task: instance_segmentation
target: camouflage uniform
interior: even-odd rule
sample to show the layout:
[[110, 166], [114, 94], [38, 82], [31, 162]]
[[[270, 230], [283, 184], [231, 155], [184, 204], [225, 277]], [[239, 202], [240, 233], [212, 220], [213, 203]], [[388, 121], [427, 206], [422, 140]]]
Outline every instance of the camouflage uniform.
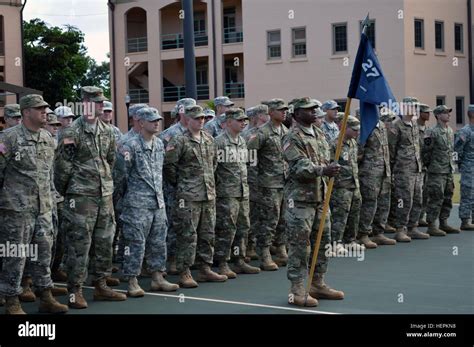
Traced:
[[[349, 243], [355, 240], [358, 230], [361, 199], [358, 176], [357, 153], [358, 147], [355, 139], [349, 139], [344, 141], [340, 157], [338, 162], [341, 166], [340, 174], [335, 178], [334, 189], [330, 202], [332, 213], [332, 242], [340, 242]], [[337, 144], [333, 143], [331, 147], [331, 157], [334, 161]]]
[[[33, 283], [37, 289], [44, 290], [53, 286], [50, 269], [51, 251], [53, 240], [52, 216], [53, 200], [52, 193], [54, 189], [52, 178], [54, 155], [54, 141], [50, 134], [42, 128], [37, 132], [31, 131], [21, 124], [4, 131], [0, 141], [0, 185], [1, 189], [0, 202], [0, 223], [2, 227], [0, 234], [0, 243], [4, 245], [8, 243], [19, 246], [32, 247], [37, 247], [37, 259], [29, 258], [27, 263], [26, 256], [6, 257], [2, 259], [0, 275], [0, 296], [15, 296], [23, 293], [20, 285], [24, 271], [33, 277]], [[35, 107], [47, 105], [40, 96], [29, 96]]]
[[359, 229], [359, 234], [369, 234], [372, 232], [374, 235], [383, 234], [390, 208], [391, 178], [390, 160], [388, 142], [387, 131], [383, 122], [379, 121], [376, 127], [364, 145], [359, 145], [359, 173], [360, 189], [362, 200], [360, 212]]
[[[422, 206], [420, 214], [420, 220], [421, 220], [425, 217], [426, 213], [427, 201], [427, 179], [426, 170], [426, 166], [423, 162], [422, 169], [422, 174], [421, 172], [423, 188], [422, 195]], [[418, 124], [419, 131], [420, 147], [420, 151], [424, 150], [423, 149], [423, 143], [427, 126]]]
[[120, 140], [123, 135], [119, 128], [112, 124], [109, 124], [109, 127], [110, 125], [112, 129], [115, 137], [116, 143], [119, 143]]
[[92, 271], [99, 280], [111, 275], [112, 259], [112, 245], [115, 229], [114, 211], [112, 198], [113, 190], [112, 170], [115, 160], [116, 146], [115, 137], [111, 128], [98, 119], [95, 128], [85, 120], [83, 115], [69, 127], [64, 130], [63, 137], [59, 145], [55, 165], [55, 183], [59, 193], [65, 197], [64, 216], [68, 250], [68, 288], [81, 287], [85, 279], [89, 255], [91, 250]]
[[124, 255], [123, 273], [126, 277], [130, 276], [137, 277], [140, 273], [144, 256], [149, 270], [153, 272], [166, 270], [166, 246], [167, 222], [162, 187], [162, 170], [164, 158], [164, 149], [162, 141], [155, 136], [150, 149], [141, 135], [133, 138], [122, 146], [118, 155], [120, 159], [116, 163], [122, 163], [121, 167], [117, 167], [116, 182], [120, 187], [126, 187], [122, 200], [123, 211], [120, 217], [123, 223], [124, 247], [129, 250]]
[[215, 259], [219, 262], [229, 261], [232, 252], [233, 258], [244, 258], [246, 253], [246, 240], [250, 226], [249, 213], [249, 187], [247, 181], [247, 166], [245, 161], [239, 156], [247, 154], [247, 147], [244, 139], [240, 135], [234, 140], [227, 130], [224, 133], [215, 138], [215, 142], [217, 151], [217, 166], [215, 174], [216, 186], [216, 216], [215, 239]]
[[257, 235], [257, 243], [258, 251], [265, 247], [270, 247], [273, 243], [277, 246], [286, 244], [286, 239], [284, 222], [282, 210], [284, 201], [284, 187], [288, 172], [288, 163], [283, 159], [282, 146], [282, 142], [288, 131], [286, 127], [282, 124], [279, 132], [270, 120], [249, 137], [248, 145], [248, 149], [257, 151], [258, 160], [257, 164], [258, 180], [258, 192], [260, 201], [259, 208], [259, 213], [260, 229]]
[[176, 209], [173, 220], [174, 226], [177, 233], [177, 268], [180, 273], [189, 269], [195, 262], [199, 265], [213, 265], [214, 243], [215, 211], [215, 186], [214, 171], [217, 165], [215, 145], [212, 137], [202, 130], [200, 142], [194, 138], [188, 130], [183, 135], [172, 138], [166, 148], [164, 171], [164, 176], [166, 180], [176, 187]]
[[454, 136], [453, 131], [450, 127], [444, 128], [439, 123], [432, 128], [427, 129], [424, 139], [424, 144], [422, 152], [422, 159], [427, 168], [427, 185], [426, 189], [427, 195], [427, 223], [433, 223], [438, 219], [443, 220], [447, 220], [450, 214], [452, 207], [452, 198], [454, 190], [454, 182], [453, 178], [454, 168], [453, 156], [454, 146]]
[[456, 135], [456, 139], [454, 149], [457, 153], [458, 159], [459, 170], [461, 174], [461, 197], [459, 209], [459, 218], [463, 220], [468, 220], [474, 218], [474, 125], [467, 125], [460, 129]]
[[225, 113], [215, 117], [214, 119], [210, 121], [205, 124], [204, 129], [208, 134], [215, 138], [224, 132], [224, 129], [222, 124], [225, 122]]
[[321, 128], [325, 135], [327, 141], [330, 146], [333, 142], [336, 142], [339, 136], [339, 132], [340, 132], [339, 128], [335, 122], [331, 123], [330, 123], [325, 120], [324, 120]]
[[416, 122], [406, 122], [399, 118], [393, 122], [393, 126], [388, 133], [389, 146], [390, 150], [390, 157], [393, 179], [392, 203], [390, 217], [392, 219], [389, 224], [397, 228], [402, 228], [406, 227], [411, 228], [417, 226], [421, 211], [422, 201], [422, 180], [421, 173], [422, 165], [420, 147], [419, 131]]

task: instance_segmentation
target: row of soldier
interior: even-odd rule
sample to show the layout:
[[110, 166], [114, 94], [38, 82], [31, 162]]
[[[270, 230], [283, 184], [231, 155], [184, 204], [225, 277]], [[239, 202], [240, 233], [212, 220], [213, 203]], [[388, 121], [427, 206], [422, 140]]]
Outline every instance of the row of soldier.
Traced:
[[[54, 181], [57, 192], [59, 231], [52, 270], [54, 277], [68, 281], [69, 306], [75, 308], [88, 307], [81, 290], [89, 267], [95, 277], [94, 300], [126, 300], [125, 296], [110, 289], [107, 285], [117, 285], [119, 281], [111, 277], [113, 238], [120, 230], [118, 262], [121, 266], [122, 278], [128, 282], [128, 296], [144, 296], [136, 278], [147, 272], [152, 276], [151, 290], [175, 291], [178, 286], [165, 280], [166, 272], [179, 274], [179, 286], [186, 288], [196, 287], [200, 281], [224, 281], [240, 274], [275, 270], [288, 263], [288, 279], [292, 282], [290, 304], [316, 306], [318, 298], [342, 299], [344, 294], [327, 286], [323, 280], [329, 258], [325, 246], [333, 241], [337, 245], [332, 254], [339, 255], [347, 250], [343, 245], [372, 248], [396, 242], [383, 234], [390, 230], [386, 223], [392, 191], [391, 223], [395, 228], [397, 241], [403, 241], [460, 231], [447, 225], [452, 193], [452, 155], [448, 160], [448, 170], [444, 162], [452, 150], [452, 132], [428, 131], [421, 142], [419, 130], [429, 116], [429, 107], [421, 104], [417, 122], [412, 121], [414, 112], [394, 121], [395, 115], [383, 111], [381, 120], [365, 145], [358, 148], [356, 140], [360, 126], [359, 119], [350, 115], [341, 158], [338, 164], [332, 163], [338, 132], [338, 106], [333, 100], [322, 104], [313, 99], [302, 98], [291, 101], [292, 118], [287, 117], [288, 106], [282, 99], [274, 99], [242, 112], [226, 97], [215, 98], [216, 114], [202, 110], [193, 99], [181, 99], [172, 113], [178, 121], [158, 136], [160, 116], [157, 110], [141, 104], [131, 106], [129, 114], [133, 120], [133, 128], [122, 137], [117, 128], [110, 126], [112, 105], [106, 101], [98, 87], [83, 87], [84, 104], [93, 104], [94, 113], [86, 113], [71, 125], [62, 125], [54, 163]], [[303, 282], [308, 270], [308, 260], [321, 214], [328, 176], [337, 176], [331, 206], [334, 215], [326, 223], [318, 257], [318, 264], [309, 295], [305, 297]], [[7, 298], [7, 313], [22, 312], [18, 299], [21, 292], [30, 294], [28, 276], [24, 276], [21, 289], [20, 283], [25, 263], [13, 261], [12, 271], [1, 271], [0, 293]], [[26, 274], [32, 277], [41, 299], [40, 311], [64, 312], [67, 308], [52, 299], [49, 269], [27, 266]], [[2, 143], [2, 163], [8, 168], [6, 158], [25, 144], [13, 141], [31, 127], [31, 120], [7, 132]], [[421, 209], [422, 155], [427, 168], [427, 183], [428, 235], [416, 229]], [[23, 239], [40, 245], [49, 227], [42, 220], [45, 206], [27, 221], [35, 227]], [[56, 125], [73, 116], [71, 110], [63, 107], [55, 110], [42, 124], [55, 136]], [[28, 96], [19, 103], [24, 120], [31, 109], [46, 113], [46, 104], [39, 96]], [[472, 129], [468, 128], [457, 141], [466, 148], [464, 170], [469, 175], [472, 157]], [[472, 195], [464, 195], [463, 229], [471, 230]], [[37, 207], [30, 197], [22, 208], [1, 208], [14, 233], [19, 234], [16, 224], [6, 212], [23, 212], [26, 205]], [[447, 125], [450, 110], [439, 106], [435, 111], [439, 127]], [[260, 259], [260, 269], [247, 264], [249, 259]], [[198, 268], [197, 283], [189, 272], [193, 265]], [[38, 193], [39, 206], [46, 205], [47, 193], [44, 197]], [[19, 239], [2, 232], [2, 241]], [[28, 185], [24, 194], [39, 190]], [[270, 251], [273, 246], [277, 255], [273, 261]], [[218, 267], [217, 273], [211, 270], [214, 261]], [[414, 98], [403, 101], [416, 105]], [[433, 224], [440, 217], [439, 229]], [[257, 161], [249, 160], [255, 152]], [[62, 262], [67, 276], [60, 268]]]

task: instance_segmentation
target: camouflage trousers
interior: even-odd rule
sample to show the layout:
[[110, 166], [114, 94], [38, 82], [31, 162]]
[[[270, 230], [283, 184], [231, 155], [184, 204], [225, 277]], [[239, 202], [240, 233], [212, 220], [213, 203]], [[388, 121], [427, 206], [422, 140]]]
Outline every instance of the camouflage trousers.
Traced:
[[261, 251], [262, 248], [271, 246], [272, 244], [278, 246], [286, 244], [285, 226], [283, 213], [284, 209], [283, 204], [284, 206], [284, 188], [273, 188], [259, 187], [259, 200], [258, 207], [259, 229], [257, 235], [257, 251]]
[[454, 190], [454, 185], [453, 174], [443, 174], [427, 173], [427, 185], [425, 190], [427, 193], [427, 223], [434, 222], [438, 219], [443, 220], [448, 219], [452, 208], [452, 198]]
[[422, 182], [423, 186], [422, 191], [422, 205], [420, 215], [420, 220], [424, 217], [426, 213], [427, 203], [428, 194], [427, 193], [427, 173], [424, 171], [423, 170], [421, 174], [422, 176]]
[[184, 201], [182, 205], [178, 204], [175, 211], [173, 223], [176, 231], [177, 241], [176, 260], [177, 258], [177, 271], [182, 272], [188, 269], [195, 263], [199, 265], [207, 264], [211, 266], [213, 262], [214, 246], [214, 230], [216, 221], [215, 208], [215, 200], [209, 201]]
[[64, 216], [68, 257], [67, 267], [68, 281], [68, 287], [81, 286], [86, 279], [90, 253], [91, 269], [91, 273], [98, 279], [111, 275], [113, 250], [112, 247], [115, 230], [114, 210], [112, 196], [96, 197], [90, 196], [68, 195], [65, 197]]
[[0, 275], [0, 296], [14, 296], [22, 293], [21, 282], [24, 273], [28, 273], [32, 277], [34, 287], [40, 290], [47, 288], [51, 288], [53, 284], [51, 277], [50, 265], [51, 261], [51, 251], [53, 242], [52, 211], [41, 214], [29, 211], [21, 212], [17, 212], [4, 210], [0, 210], [0, 224], [2, 228], [0, 232], [0, 244], [7, 254], [2, 259]]
[[124, 277], [134, 276], [138, 276], [141, 272], [143, 260], [146, 259], [147, 270], [154, 272], [159, 271], [164, 272], [166, 268], [167, 251], [166, 249], [167, 221], [165, 209], [152, 209], [131, 207], [127, 207], [119, 218], [123, 224], [124, 252], [123, 273]]
[[461, 194], [459, 210], [459, 218], [463, 219], [467, 219], [474, 218], [474, 170], [471, 172], [461, 172]]
[[56, 232], [55, 243], [53, 247], [54, 251], [52, 254], [52, 263], [51, 270], [53, 273], [61, 269], [63, 265], [67, 263], [67, 253], [66, 238], [63, 211], [65, 203], [61, 202], [57, 204], [57, 213], [56, 218], [53, 213], [53, 226], [58, 230]]
[[421, 173], [405, 172], [407, 173], [394, 173], [393, 178], [392, 194], [391, 203], [391, 207], [389, 219], [389, 224], [396, 228], [409, 227], [417, 227], [422, 207], [422, 194], [423, 184]]
[[[287, 278], [291, 281], [297, 281], [305, 279], [310, 269], [310, 260], [312, 257], [317, 234], [322, 214], [323, 204], [314, 202], [312, 203], [294, 201], [285, 211], [285, 217], [287, 228], [289, 248], [288, 253]], [[317, 258], [317, 265], [315, 271], [317, 273], [327, 273], [328, 259], [325, 251], [326, 245], [330, 244], [330, 213], [327, 214]]]
[[250, 227], [249, 210], [249, 202], [248, 198], [218, 198], [216, 200], [216, 215], [215, 238], [215, 250], [214, 259], [219, 262], [224, 261], [229, 261], [231, 257], [236, 259], [245, 257], [246, 253], [246, 241]]
[[258, 201], [258, 189], [255, 182], [253, 185], [249, 184], [249, 209], [250, 227], [247, 239], [248, 239], [247, 246], [255, 247], [257, 242], [257, 235], [259, 228], [259, 217], [258, 208], [259, 210]]
[[176, 256], [176, 250], [177, 246], [176, 242], [177, 240], [176, 231], [174, 227], [173, 218], [173, 214], [176, 208], [175, 193], [176, 195], [175, 189], [172, 185], [165, 181], [163, 183], [163, 191], [165, 202], [167, 219], [168, 221], [167, 244], [167, 253], [169, 257]]
[[357, 188], [335, 188], [332, 194], [330, 203], [332, 214], [331, 224], [332, 238], [332, 242], [340, 242], [349, 243], [355, 240], [358, 231], [360, 215], [361, 199], [360, 190]]
[[390, 208], [391, 182], [391, 178], [382, 174], [380, 175], [368, 175], [360, 176], [360, 191], [362, 200], [360, 210], [360, 216], [358, 234], [368, 234], [373, 233], [374, 235], [383, 234], [385, 226], [386, 225]]

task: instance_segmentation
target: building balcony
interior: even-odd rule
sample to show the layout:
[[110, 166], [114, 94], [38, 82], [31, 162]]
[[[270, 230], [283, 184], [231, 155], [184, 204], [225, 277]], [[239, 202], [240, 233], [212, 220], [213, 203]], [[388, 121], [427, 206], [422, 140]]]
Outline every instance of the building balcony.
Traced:
[[238, 43], [243, 42], [243, 34], [242, 27], [227, 27], [229, 28], [224, 28], [224, 42], [225, 44], [232, 43]]
[[[174, 102], [186, 97], [185, 86], [172, 86], [168, 87], [163, 87], [163, 102]], [[197, 85], [197, 100], [209, 100], [209, 85]]]
[[[179, 49], [184, 47], [184, 40], [183, 33], [176, 33], [174, 34], [166, 34], [162, 35], [161, 40], [161, 50], [174, 49]], [[208, 46], [208, 37], [205, 31], [194, 31], [194, 42], [196, 47], [203, 46]]]
[[147, 52], [148, 49], [147, 44], [147, 37], [139, 37], [135, 38], [129, 38], [127, 44], [127, 52], [129, 53], [142, 52]]
[[149, 93], [147, 90], [143, 89], [130, 89], [129, 91], [130, 101], [132, 104], [141, 103], [148, 103], [149, 101]]
[[236, 83], [225, 83], [225, 87], [224, 92], [225, 90], [225, 95], [229, 97], [231, 99], [235, 99], [244, 98], [245, 96], [244, 82], [238, 82]]

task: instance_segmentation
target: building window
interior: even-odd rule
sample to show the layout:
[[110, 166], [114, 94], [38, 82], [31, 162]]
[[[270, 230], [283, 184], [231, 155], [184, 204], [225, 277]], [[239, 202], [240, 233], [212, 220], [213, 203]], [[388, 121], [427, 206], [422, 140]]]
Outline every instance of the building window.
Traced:
[[267, 56], [268, 60], [279, 59], [281, 58], [281, 34], [280, 30], [276, 30], [274, 31], [268, 31], [267, 34]]
[[424, 49], [424, 20], [422, 19], [415, 19], [414, 24], [414, 30], [415, 38], [414, 36], [415, 42], [415, 48], [422, 49]]
[[455, 35], [455, 51], [463, 53], [464, 49], [463, 44], [463, 24], [455, 23], [454, 31]]
[[444, 51], [444, 23], [440, 21], [436, 21], [435, 24], [435, 49], [438, 51]]
[[[369, 20], [369, 24], [371, 24], [367, 27], [366, 34], [374, 50], [376, 49], [376, 44], [375, 25], [375, 19], [371, 19], [373, 20]], [[360, 21], [360, 31], [362, 34], [363, 25], [363, 21]]]
[[292, 31], [292, 37], [293, 57], [302, 57], [306, 56], [306, 29], [304, 28], [293, 28]]
[[436, 96], [436, 106], [443, 105], [445, 105], [445, 101], [446, 97], [444, 96]]
[[456, 124], [463, 124], [464, 122], [464, 97], [456, 97]]
[[194, 15], [194, 32], [197, 33], [205, 33], [206, 31], [205, 13], [203, 12], [195, 12]]
[[333, 24], [333, 53], [347, 53], [347, 23], [341, 23], [339, 24]]

